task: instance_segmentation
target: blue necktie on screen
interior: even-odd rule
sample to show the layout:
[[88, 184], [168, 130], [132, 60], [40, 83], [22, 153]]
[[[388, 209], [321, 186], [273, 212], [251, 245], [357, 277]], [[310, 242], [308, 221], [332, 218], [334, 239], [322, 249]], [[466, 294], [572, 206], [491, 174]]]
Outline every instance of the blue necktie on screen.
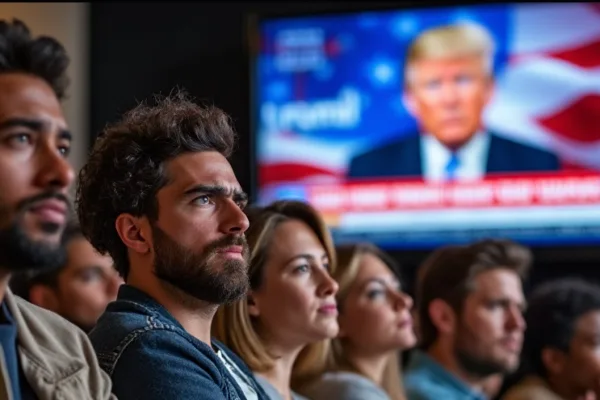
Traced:
[[460, 164], [459, 159], [456, 153], [452, 152], [449, 160], [445, 168], [446, 178], [447, 181], [451, 181], [455, 180], [456, 176], [456, 172]]

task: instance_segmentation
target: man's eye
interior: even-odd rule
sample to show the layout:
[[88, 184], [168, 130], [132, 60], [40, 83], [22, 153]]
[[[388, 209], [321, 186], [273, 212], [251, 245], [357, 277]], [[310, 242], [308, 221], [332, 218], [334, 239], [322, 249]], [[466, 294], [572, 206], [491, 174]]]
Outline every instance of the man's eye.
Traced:
[[205, 205], [210, 203], [210, 197], [207, 195], [201, 195], [203, 196], [198, 196], [198, 197], [194, 199], [194, 203], [198, 204], [199, 205]]
[[19, 145], [31, 143], [31, 136], [27, 134], [23, 133], [18, 133], [20, 134], [14, 134], [7, 138], [8, 142], [15, 145]]

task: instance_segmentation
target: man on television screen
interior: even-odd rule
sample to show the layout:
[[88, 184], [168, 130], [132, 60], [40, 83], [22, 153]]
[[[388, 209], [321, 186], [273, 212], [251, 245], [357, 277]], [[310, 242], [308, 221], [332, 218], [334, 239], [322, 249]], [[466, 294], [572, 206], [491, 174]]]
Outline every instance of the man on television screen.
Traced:
[[557, 156], [547, 151], [508, 139], [501, 134], [484, 129], [482, 122], [483, 110], [493, 95], [493, 74], [494, 42], [489, 32], [481, 26], [472, 24], [459, 24], [433, 28], [420, 34], [409, 47], [404, 72], [404, 102], [408, 110], [417, 120], [420, 132], [358, 155], [352, 159], [348, 172], [348, 178], [421, 177], [428, 181], [470, 180], [479, 179], [490, 173], [510, 173], [559, 170], [560, 166]]

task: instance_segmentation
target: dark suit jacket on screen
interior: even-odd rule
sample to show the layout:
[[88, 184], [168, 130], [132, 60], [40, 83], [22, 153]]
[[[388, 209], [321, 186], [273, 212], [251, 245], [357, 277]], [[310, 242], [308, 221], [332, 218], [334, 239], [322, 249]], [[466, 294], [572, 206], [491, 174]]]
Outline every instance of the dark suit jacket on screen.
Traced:
[[[358, 155], [352, 159], [348, 173], [348, 178], [422, 177], [423, 173], [422, 168], [422, 158], [420, 142], [420, 135], [417, 134]], [[553, 153], [516, 142], [490, 132], [490, 142], [487, 156], [486, 173], [503, 173], [549, 171], [555, 171], [560, 169], [560, 163], [558, 157]]]

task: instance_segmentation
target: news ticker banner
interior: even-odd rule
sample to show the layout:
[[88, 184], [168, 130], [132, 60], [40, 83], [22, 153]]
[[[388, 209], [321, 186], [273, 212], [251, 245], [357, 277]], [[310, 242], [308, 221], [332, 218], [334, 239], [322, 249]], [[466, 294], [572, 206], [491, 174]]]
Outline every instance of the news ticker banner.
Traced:
[[305, 184], [306, 200], [323, 213], [337, 213], [379, 211], [453, 209], [540, 206], [591, 205], [596, 204], [600, 206], [600, 173], [573, 173], [557, 175], [499, 176], [476, 181], [449, 183], [427, 183], [422, 181], [354, 182], [334, 184]]

